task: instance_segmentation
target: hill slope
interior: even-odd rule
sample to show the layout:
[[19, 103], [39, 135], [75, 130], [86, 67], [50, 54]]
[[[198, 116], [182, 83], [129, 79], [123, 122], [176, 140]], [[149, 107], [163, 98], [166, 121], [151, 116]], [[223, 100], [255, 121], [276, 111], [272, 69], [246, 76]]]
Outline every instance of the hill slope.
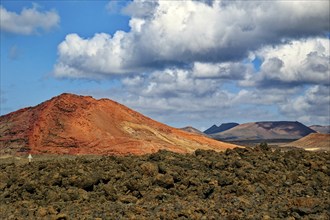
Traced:
[[96, 100], [91, 97], [68, 94], [63, 94], [36, 106], [23, 109], [0, 117], [0, 148], [1, 152], [28, 151], [32, 153], [78, 154], [140, 154], [156, 152], [160, 149], [165, 149], [182, 153], [191, 152], [197, 149], [213, 149], [219, 151], [236, 146], [219, 142], [200, 135], [189, 133], [164, 125], [109, 99], [104, 99]]
[[212, 137], [219, 140], [231, 141], [252, 140], [267, 140], [294, 139], [298, 139], [307, 135], [311, 133], [315, 133], [315, 131], [298, 122], [284, 121], [276, 121], [272, 122], [261, 122], [247, 123], [236, 126], [228, 130], [218, 133], [210, 135]]
[[214, 125], [209, 128], [203, 132], [206, 134], [212, 134], [222, 132], [230, 129], [240, 124], [236, 123], [223, 123], [219, 126]]
[[289, 143], [284, 146], [289, 147], [295, 147], [302, 148], [306, 150], [313, 150], [311, 151], [318, 150], [323, 150], [330, 151], [330, 134], [322, 134], [316, 133], [312, 133], [296, 141]]

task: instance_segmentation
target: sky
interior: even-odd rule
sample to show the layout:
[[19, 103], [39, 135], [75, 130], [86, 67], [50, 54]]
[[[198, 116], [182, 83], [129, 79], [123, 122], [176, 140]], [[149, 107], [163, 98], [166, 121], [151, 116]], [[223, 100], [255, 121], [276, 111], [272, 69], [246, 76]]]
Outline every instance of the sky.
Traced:
[[213, 0], [177, 1], [172, 0], [94, 1], [37, 1], [1, 0], [0, 7], [1, 52], [0, 57], [1, 84], [0, 114], [3, 115], [24, 107], [33, 106], [65, 92], [115, 100], [147, 116], [174, 127], [193, 126], [203, 131], [214, 124], [218, 125], [229, 122], [277, 121], [281, 120], [298, 121], [308, 125], [330, 125], [330, 16], [328, 0], [236, 1]]

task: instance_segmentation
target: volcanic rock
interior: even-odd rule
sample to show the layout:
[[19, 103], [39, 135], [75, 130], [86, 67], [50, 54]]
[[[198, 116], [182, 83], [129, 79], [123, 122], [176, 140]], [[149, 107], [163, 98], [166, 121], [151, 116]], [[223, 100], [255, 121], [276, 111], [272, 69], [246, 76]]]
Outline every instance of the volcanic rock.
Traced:
[[[325, 219], [329, 219], [330, 213], [330, 152], [311, 152], [296, 148], [286, 151], [277, 150], [273, 151], [263, 147], [259, 148], [238, 148], [221, 152], [199, 150], [192, 154], [180, 154], [162, 150], [151, 155], [109, 156], [36, 155], [35, 160], [30, 164], [26, 161], [13, 161], [8, 158], [0, 161], [0, 181], [5, 185], [0, 191], [0, 219], [69, 219]], [[218, 168], [216, 164], [221, 160], [224, 166]], [[80, 185], [77, 180], [86, 181]], [[56, 176], [57, 180], [53, 181], [52, 176]]]
[[34, 107], [25, 108], [0, 117], [0, 152], [4, 153], [27, 152], [36, 154], [40, 153], [55, 154], [117, 154], [121, 155], [132, 154], [142, 154], [156, 152], [161, 149], [184, 153], [191, 152], [197, 149], [213, 149], [217, 151], [221, 151], [228, 148], [234, 148], [235, 145], [219, 142], [200, 135], [185, 132], [165, 125], [151, 119], [116, 102], [106, 99], [95, 100], [94, 98], [87, 96], [81, 96], [70, 94], [62, 94], [38, 105]]

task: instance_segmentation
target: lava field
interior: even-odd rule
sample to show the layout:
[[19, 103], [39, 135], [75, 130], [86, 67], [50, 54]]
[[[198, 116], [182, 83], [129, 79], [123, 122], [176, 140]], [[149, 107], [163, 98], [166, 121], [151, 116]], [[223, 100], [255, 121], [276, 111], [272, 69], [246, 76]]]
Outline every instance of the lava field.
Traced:
[[70, 158], [59, 156], [44, 160], [34, 160], [32, 164], [0, 161], [0, 219], [140, 219], [293, 219], [330, 219], [330, 152], [309, 152], [302, 150], [294, 150], [282, 151], [259, 146], [254, 148], [238, 148], [219, 153], [214, 151], [197, 150], [192, 154], [180, 154], [167, 151], [141, 156], [101, 156], [90, 158], [83, 156], [77, 156]]

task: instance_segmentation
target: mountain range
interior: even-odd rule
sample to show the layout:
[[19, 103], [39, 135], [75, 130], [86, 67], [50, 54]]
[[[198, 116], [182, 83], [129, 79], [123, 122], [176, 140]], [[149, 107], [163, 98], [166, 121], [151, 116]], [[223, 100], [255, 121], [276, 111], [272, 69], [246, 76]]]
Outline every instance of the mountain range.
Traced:
[[228, 141], [241, 141], [264, 140], [295, 140], [303, 137], [311, 133], [315, 133], [317, 132], [299, 122], [295, 121], [266, 121], [262, 122], [254, 122], [237, 125], [229, 129], [219, 132], [210, 134], [208, 135], [217, 140]]
[[166, 125], [153, 120], [123, 105], [108, 99], [103, 99], [97, 100], [89, 96], [81, 96], [65, 93], [42, 103], [34, 107], [30, 107], [19, 110], [0, 117], [0, 153], [8, 153], [23, 152], [53, 154], [112, 154], [119, 155], [152, 153], [162, 149], [183, 153], [190, 153], [197, 149], [210, 149], [218, 151], [236, 147], [236, 145], [220, 142], [206, 137], [202, 135], [186, 132]]
[[219, 126], [213, 125], [211, 127], [204, 131], [205, 134], [213, 134], [225, 131], [230, 129], [240, 124], [236, 123], [224, 123]]

